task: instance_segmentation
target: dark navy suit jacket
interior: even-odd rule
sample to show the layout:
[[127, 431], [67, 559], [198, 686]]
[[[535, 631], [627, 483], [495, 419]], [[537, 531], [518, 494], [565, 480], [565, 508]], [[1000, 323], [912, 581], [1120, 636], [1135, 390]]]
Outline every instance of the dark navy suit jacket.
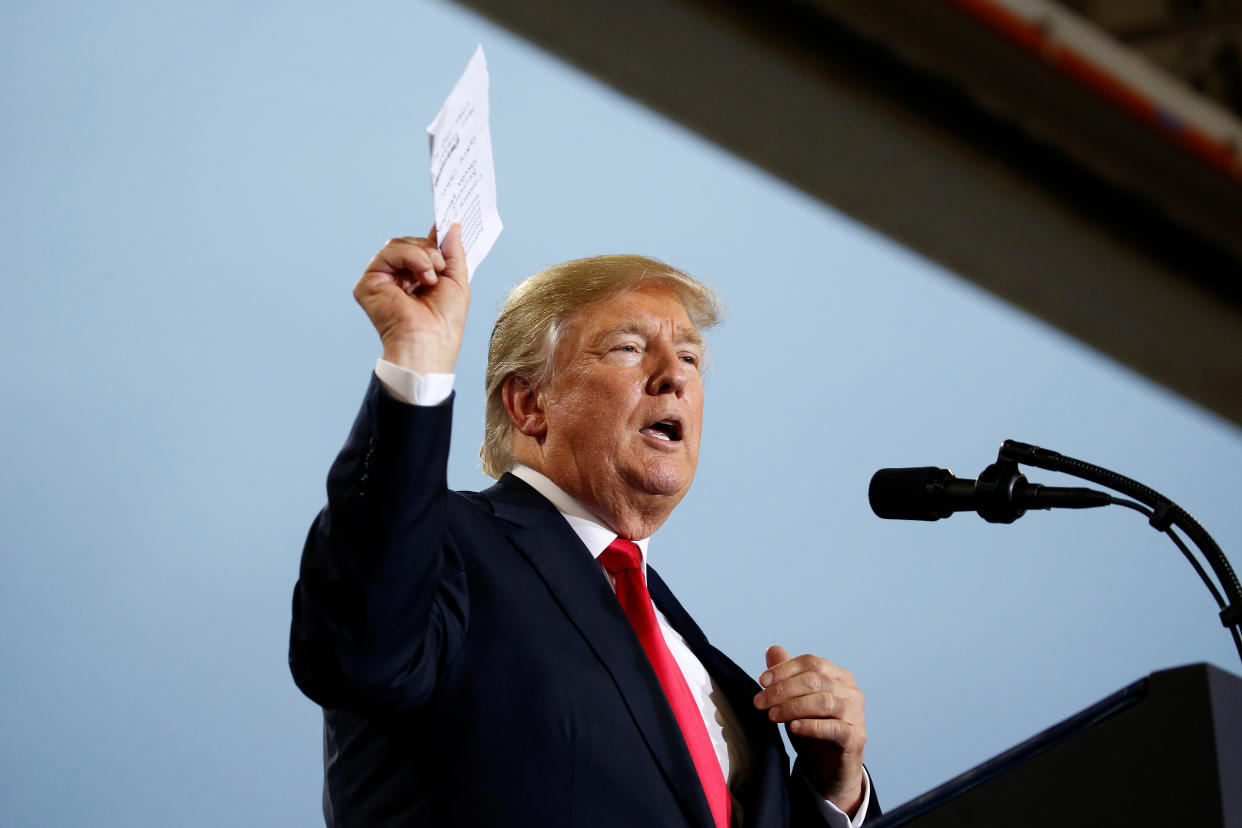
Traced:
[[[546, 499], [511, 474], [483, 493], [451, 492], [445, 485], [452, 401], [436, 407], [413, 407], [391, 399], [374, 377], [352, 432], [329, 474], [328, 503], [310, 530], [294, 595], [290, 663], [297, 686], [325, 709], [325, 818], [329, 826], [583, 826], [589, 828], [668, 826], [712, 827], [711, 815], [686, 746], [646, 655], [600, 569], [568, 524]], [[752, 754], [749, 777], [733, 790], [744, 826], [821, 825], [800, 779], [790, 782], [788, 760], [777, 729], [751, 704], [759, 685], [709, 643], [654, 570], [647, 569], [651, 597], [708, 670], [736, 713]]]

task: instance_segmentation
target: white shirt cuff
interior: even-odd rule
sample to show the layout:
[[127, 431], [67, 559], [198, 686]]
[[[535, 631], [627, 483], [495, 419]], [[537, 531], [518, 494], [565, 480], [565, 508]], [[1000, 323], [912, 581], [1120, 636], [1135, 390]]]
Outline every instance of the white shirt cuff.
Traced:
[[859, 828], [865, 820], [870, 801], [871, 786], [868, 772], [864, 766], [863, 771], [863, 795], [861, 804], [853, 819], [831, 802], [821, 797], [812, 787], [805, 775], [799, 771], [796, 775], [801, 778], [806, 789], [817, 805], [820, 813], [830, 828]]
[[455, 378], [455, 374], [431, 373], [422, 375], [414, 371], [380, 358], [377, 362], [375, 370], [376, 375], [387, 392], [396, 399], [407, 404], [423, 406], [434, 406], [442, 403], [452, 394]]

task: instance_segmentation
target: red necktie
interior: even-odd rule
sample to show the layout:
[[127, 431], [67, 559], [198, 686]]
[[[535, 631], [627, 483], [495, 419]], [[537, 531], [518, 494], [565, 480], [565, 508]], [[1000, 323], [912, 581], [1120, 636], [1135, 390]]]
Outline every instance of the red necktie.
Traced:
[[650, 596], [642, 574], [640, 550], [633, 542], [617, 537], [599, 557], [600, 562], [614, 577], [617, 597], [632, 625], [653, 667], [679, 725], [701, 782], [717, 828], [726, 828], [730, 825], [731, 799], [723, 773], [698, 705], [659, 628]]

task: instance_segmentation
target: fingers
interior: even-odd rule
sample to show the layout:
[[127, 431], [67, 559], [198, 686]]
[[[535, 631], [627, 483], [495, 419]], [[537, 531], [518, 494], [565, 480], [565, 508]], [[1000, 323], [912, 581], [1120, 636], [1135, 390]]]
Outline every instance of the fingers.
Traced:
[[442, 247], [446, 264], [445, 269], [445, 275], [465, 283], [469, 282], [466, 254], [461, 238], [461, 224], [454, 223], [445, 236]]
[[389, 240], [368, 265], [366, 273], [389, 277], [408, 290], [419, 284], [431, 286], [437, 283], [440, 273], [446, 269], [446, 262], [444, 257], [431, 239], [423, 238], [403, 237]]
[[805, 697], [813, 697], [821, 700], [817, 709], [823, 715], [831, 714], [839, 701], [834, 692], [843, 694], [853, 688], [835, 683], [823, 674], [813, 671], [795, 675], [783, 681], [773, 684], [756, 695], [760, 709], [770, 709], [779, 705], [788, 706]]
[[813, 738], [827, 738], [834, 741], [841, 733], [841, 727], [863, 722], [864, 698], [851, 673], [825, 659], [808, 654], [791, 659], [782, 647], [771, 647], [766, 654], [769, 668], [759, 679], [764, 689], [753, 698], [757, 708], [768, 712], [771, 721], [790, 723], [793, 732]]
[[788, 651], [780, 645], [774, 645], [766, 650], [765, 654], [766, 666], [770, 668], [774, 667], [783, 662], [790, 660], [791, 657]]
[[864, 703], [862, 694], [856, 687], [817, 682], [803, 683], [779, 684], [756, 695], [755, 702], [757, 708], [767, 711], [770, 719], [775, 722], [789, 722], [804, 718], [833, 718], [848, 722], [861, 721]]
[[806, 653], [796, 658], [790, 658], [788, 653], [783, 647], [773, 646], [768, 649], [766, 656], [769, 669], [761, 675], [759, 681], [762, 686], [767, 687], [796, 675], [810, 671], [821, 673], [835, 680], [853, 685], [854, 677], [849, 671], [839, 667], [826, 659]]
[[845, 745], [855, 740], [854, 733], [856, 726], [850, 723], [837, 719], [807, 718], [799, 718], [788, 723], [789, 730], [791, 734], [805, 738]]

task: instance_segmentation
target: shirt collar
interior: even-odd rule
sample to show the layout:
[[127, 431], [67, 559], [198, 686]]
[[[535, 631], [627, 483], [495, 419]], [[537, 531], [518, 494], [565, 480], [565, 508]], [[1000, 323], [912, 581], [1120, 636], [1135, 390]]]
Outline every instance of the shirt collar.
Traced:
[[[596, 558], [605, 551], [610, 543], [619, 536], [604, 524], [589, 509], [568, 494], [549, 478], [536, 470], [521, 464], [515, 464], [511, 473], [528, 484], [548, 500], [562, 515], [590, 552]], [[650, 537], [633, 541], [639, 546], [644, 574], [647, 563], [647, 551]]]

